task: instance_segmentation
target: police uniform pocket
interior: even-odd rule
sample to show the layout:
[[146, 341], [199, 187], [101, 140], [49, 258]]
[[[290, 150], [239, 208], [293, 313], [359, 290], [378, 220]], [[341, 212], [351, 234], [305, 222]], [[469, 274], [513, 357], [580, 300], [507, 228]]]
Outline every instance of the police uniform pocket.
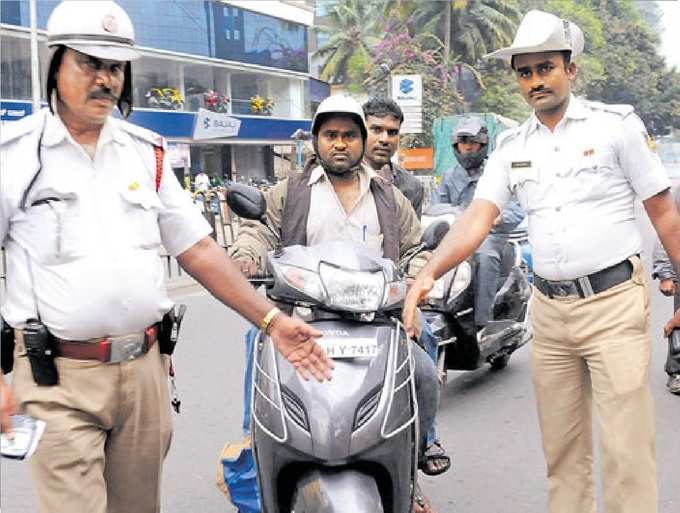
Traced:
[[530, 162], [512, 162], [509, 171], [509, 181], [512, 192], [516, 195], [522, 206], [525, 210], [530, 211], [537, 207], [540, 199], [539, 197], [540, 173], [539, 169]]
[[145, 189], [139, 188], [134, 190], [127, 190], [121, 193], [124, 204], [125, 213], [128, 223], [128, 230], [131, 237], [132, 247], [141, 249], [155, 249], [159, 247], [161, 243], [159, 227], [158, 226], [158, 215], [162, 205], [157, 194]]
[[606, 197], [610, 193], [612, 184], [611, 180], [616, 166], [615, 155], [609, 151], [604, 153], [590, 153], [580, 158], [573, 167], [573, 175], [577, 181], [577, 187], [583, 199], [600, 199]]
[[91, 242], [87, 232], [87, 227], [81, 211], [80, 205], [75, 194], [70, 194], [63, 197], [52, 197], [35, 200], [27, 211], [30, 229], [30, 251], [39, 262], [46, 265], [67, 263], [83, 256], [87, 253], [88, 245]]

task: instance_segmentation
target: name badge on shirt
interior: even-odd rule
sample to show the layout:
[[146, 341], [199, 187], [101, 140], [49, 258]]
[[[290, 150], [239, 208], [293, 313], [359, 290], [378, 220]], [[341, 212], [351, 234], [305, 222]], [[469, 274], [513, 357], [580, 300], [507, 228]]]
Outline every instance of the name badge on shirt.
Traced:
[[532, 162], [530, 161], [515, 161], [511, 162], [511, 169], [520, 169], [531, 168], [532, 166]]

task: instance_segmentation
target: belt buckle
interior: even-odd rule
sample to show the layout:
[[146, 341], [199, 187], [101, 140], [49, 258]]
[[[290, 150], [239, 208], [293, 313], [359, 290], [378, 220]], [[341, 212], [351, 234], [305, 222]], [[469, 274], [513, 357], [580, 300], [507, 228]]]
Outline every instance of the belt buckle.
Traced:
[[133, 334], [109, 338], [110, 348], [110, 358], [109, 363], [120, 363], [120, 362], [133, 360], [145, 353], [145, 338], [143, 333], [135, 333]]
[[566, 298], [572, 296], [579, 296], [579, 294], [575, 284], [573, 281], [557, 281], [553, 282], [549, 282], [550, 290], [553, 297]]

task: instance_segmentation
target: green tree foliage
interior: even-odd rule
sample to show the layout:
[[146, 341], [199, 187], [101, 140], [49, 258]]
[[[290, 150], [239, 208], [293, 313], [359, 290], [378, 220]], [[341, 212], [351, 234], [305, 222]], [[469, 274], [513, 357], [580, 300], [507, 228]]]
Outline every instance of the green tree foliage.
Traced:
[[588, 97], [612, 104], [621, 103], [633, 105], [649, 131], [655, 134], [665, 127], [673, 125], [680, 129], [679, 105], [680, 99], [680, 73], [668, 69], [664, 59], [658, 52], [660, 42], [659, 38], [640, 14], [638, 3], [630, 0], [602, 0], [597, 3], [597, 13], [602, 22], [606, 45], [594, 50], [593, 54], [603, 65], [604, 75], [589, 81], [585, 90]]
[[446, 33], [446, 10], [451, 9], [450, 27], [448, 27], [451, 44], [451, 51], [467, 63], [475, 64], [487, 53], [495, 49], [509, 44], [512, 40], [517, 21], [520, 17], [520, 13], [516, 6], [516, 2], [508, 0], [448, 0], [429, 2], [414, 2], [416, 5], [409, 19], [409, 27], [413, 33], [420, 31], [433, 33], [443, 41]]
[[[347, 83], [348, 79], [360, 78], [361, 72], [361, 64], [370, 61], [371, 48], [381, 40], [383, 34], [380, 30], [380, 17], [378, 11], [380, 4], [361, 0], [344, 0], [333, 5], [328, 17], [327, 24], [315, 28], [315, 32], [322, 32], [329, 36], [327, 42], [315, 52], [315, 56], [325, 59], [320, 75], [320, 79], [329, 82], [339, 84]], [[352, 76], [350, 76], [350, 62], [352, 69]]]
[[386, 36], [373, 50], [374, 65], [370, 69], [369, 77], [363, 85], [365, 91], [373, 95], [386, 95], [390, 74], [421, 74], [423, 83], [423, 133], [415, 135], [402, 135], [402, 144], [407, 147], [432, 146], [430, 128], [435, 117], [450, 115], [461, 111], [463, 107], [463, 98], [457, 91], [457, 85], [460, 75], [460, 68], [465, 65], [456, 61], [445, 62], [442, 42], [432, 34], [411, 35], [406, 28], [398, 29], [391, 25], [386, 28]]

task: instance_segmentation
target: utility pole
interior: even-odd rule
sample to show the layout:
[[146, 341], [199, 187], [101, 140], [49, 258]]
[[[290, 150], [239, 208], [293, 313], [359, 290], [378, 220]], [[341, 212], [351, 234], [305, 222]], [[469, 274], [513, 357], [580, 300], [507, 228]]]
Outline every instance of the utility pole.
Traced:
[[37, 30], [37, 7], [36, 0], [30, 0], [29, 4], [30, 24], [30, 43], [31, 65], [32, 100], [32, 112], [35, 113], [39, 111], [41, 107], [41, 97], [39, 57], [38, 51]]

